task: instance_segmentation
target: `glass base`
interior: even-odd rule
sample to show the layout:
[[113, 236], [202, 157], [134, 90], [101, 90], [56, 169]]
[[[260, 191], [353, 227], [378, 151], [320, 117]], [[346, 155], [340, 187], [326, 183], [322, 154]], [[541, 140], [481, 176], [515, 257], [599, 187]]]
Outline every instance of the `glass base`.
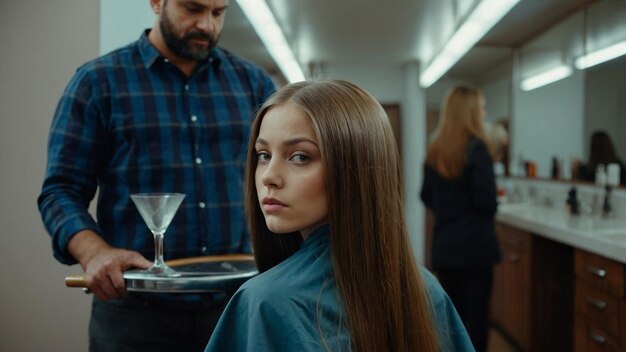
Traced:
[[167, 265], [159, 266], [154, 266], [147, 269], [141, 270], [133, 270], [133, 275], [142, 276], [149, 276], [170, 277], [179, 277], [182, 275]]

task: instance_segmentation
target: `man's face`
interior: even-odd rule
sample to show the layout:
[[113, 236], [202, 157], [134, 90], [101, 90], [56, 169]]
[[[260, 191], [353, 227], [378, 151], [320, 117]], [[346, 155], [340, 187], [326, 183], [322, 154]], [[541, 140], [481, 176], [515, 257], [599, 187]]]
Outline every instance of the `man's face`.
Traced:
[[226, 9], [228, 5], [228, 0], [164, 0], [160, 16], [159, 25], [165, 43], [175, 56], [188, 60], [201, 60], [207, 58], [211, 50], [217, 43], [223, 26]]

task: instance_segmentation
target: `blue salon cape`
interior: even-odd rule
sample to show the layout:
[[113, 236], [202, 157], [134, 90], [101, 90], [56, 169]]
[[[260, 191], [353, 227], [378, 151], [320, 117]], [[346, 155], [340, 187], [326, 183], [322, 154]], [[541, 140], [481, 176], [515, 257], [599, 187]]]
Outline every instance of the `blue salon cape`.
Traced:
[[[334, 286], [331, 261], [329, 232], [328, 225], [314, 231], [303, 243], [302, 247], [290, 257], [275, 267], [251, 279], [242, 285], [229, 302], [214, 331], [205, 351], [223, 352], [250, 351], [351, 351], [350, 338], [345, 319], [345, 312]], [[427, 270], [421, 269], [422, 277], [433, 305], [436, 327], [443, 351], [474, 351], [468, 335], [452, 303], [435, 278]]]

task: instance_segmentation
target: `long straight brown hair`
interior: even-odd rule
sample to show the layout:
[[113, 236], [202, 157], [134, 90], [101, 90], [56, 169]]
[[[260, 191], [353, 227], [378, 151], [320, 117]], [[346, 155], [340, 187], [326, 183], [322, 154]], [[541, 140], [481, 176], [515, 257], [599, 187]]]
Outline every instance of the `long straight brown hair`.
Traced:
[[248, 151], [246, 175], [246, 207], [257, 265], [262, 273], [292, 254], [299, 248], [301, 239], [297, 233], [275, 234], [268, 229], [258, 203], [255, 182], [256, 163], [254, 145], [264, 115], [271, 109], [282, 104], [289, 103], [299, 106], [310, 119], [317, 136], [325, 169], [325, 188], [330, 206], [329, 213], [330, 236], [333, 273], [339, 295], [345, 308], [353, 349], [360, 351], [437, 351], [439, 347], [429, 300], [409, 243], [403, 207], [403, 189], [399, 155], [388, 118], [379, 103], [369, 93], [348, 82], [335, 80], [294, 83], [281, 89], [262, 106], [253, 125]]
[[469, 139], [473, 136], [488, 145], [483, 126], [482, 111], [484, 102], [482, 94], [479, 90], [462, 86], [457, 86], [449, 91], [442, 105], [440, 117], [433, 139], [428, 148], [427, 153], [426, 163], [434, 169], [443, 177], [447, 179], [455, 179], [459, 177], [467, 160], [467, 154], [466, 150]]

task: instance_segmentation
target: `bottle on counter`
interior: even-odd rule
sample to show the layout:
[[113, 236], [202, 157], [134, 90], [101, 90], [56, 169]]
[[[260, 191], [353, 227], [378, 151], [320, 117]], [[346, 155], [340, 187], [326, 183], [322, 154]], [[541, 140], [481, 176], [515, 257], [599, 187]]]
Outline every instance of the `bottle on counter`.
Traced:
[[606, 181], [607, 185], [616, 187], [620, 185], [620, 165], [616, 163], [611, 163], [607, 165], [606, 170]]
[[507, 189], [500, 185], [498, 185], [497, 188], [497, 200], [499, 204], [503, 204], [508, 202], [508, 199], [506, 190]]
[[558, 159], [556, 156], [552, 158], [552, 159], [551, 173], [552, 179], [557, 180], [561, 178], [560, 171], [560, 164]]
[[577, 190], [576, 187], [571, 187], [571, 188], [568, 193], [568, 196], [566, 202], [568, 210], [571, 215], [579, 215], [580, 213], [580, 205], [577, 194]]
[[537, 164], [533, 161], [527, 161], [525, 164], [526, 172], [526, 176], [530, 178], [535, 178], [537, 175]]

